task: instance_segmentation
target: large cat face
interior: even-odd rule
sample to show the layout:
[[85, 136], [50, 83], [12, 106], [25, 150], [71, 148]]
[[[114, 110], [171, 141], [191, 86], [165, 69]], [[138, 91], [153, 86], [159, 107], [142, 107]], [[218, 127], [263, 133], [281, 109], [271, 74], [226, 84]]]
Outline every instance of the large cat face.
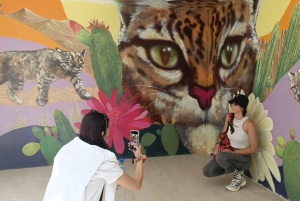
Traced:
[[77, 73], [82, 71], [84, 67], [84, 59], [86, 52], [86, 50], [84, 50], [80, 52], [76, 52], [64, 51], [58, 48], [55, 49], [55, 50], [59, 55], [59, 65], [64, 69], [73, 73]]
[[209, 125], [221, 126], [228, 107], [228, 101], [237, 90], [243, 89], [247, 95], [251, 92], [256, 63], [256, 58], [259, 46], [259, 40], [255, 30], [255, 26], [259, 1], [255, 0], [200, 0], [190, 0], [175, 2], [166, 6], [162, 5], [155, 8], [147, 5], [143, 0], [144, 6], [138, 6], [126, 5], [126, 0], [123, 1], [120, 7], [124, 32], [120, 35], [119, 42], [120, 53], [124, 64], [123, 81], [125, 88], [130, 88], [132, 92], [141, 94], [141, 104], [145, 106], [154, 120], [159, 120], [161, 115], [165, 115], [169, 119], [175, 117], [178, 125], [190, 127], [198, 127], [202, 125]]
[[288, 72], [288, 75], [290, 79], [291, 92], [293, 95], [295, 99], [299, 104], [300, 102], [300, 74], [298, 70], [297, 72], [293, 73], [292, 72]]

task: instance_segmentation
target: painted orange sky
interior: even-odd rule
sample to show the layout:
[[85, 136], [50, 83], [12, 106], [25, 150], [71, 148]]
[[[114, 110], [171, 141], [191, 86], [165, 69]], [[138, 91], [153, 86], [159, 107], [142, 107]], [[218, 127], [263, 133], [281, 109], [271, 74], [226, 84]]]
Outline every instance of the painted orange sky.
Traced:
[[[296, 4], [300, 1], [298, 0], [291, 0], [291, 1], [286, 10], [280, 21], [280, 26], [281, 30], [285, 30], [288, 29], [291, 18], [293, 11], [296, 6]], [[267, 42], [271, 39], [270, 38], [272, 32], [264, 36], [260, 37], [260, 39], [265, 39], [263, 40]]]
[[65, 49], [55, 42], [46, 36], [35, 30], [15, 20], [9, 18], [2, 15], [0, 15], [0, 20], [1, 24], [0, 29], [1, 36], [5, 37], [16, 38], [41, 44], [45, 46], [53, 49], [56, 47], [60, 48]]
[[2, 5], [2, 9], [4, 14], [10, 14], [15, 12], [23, 8], [26, 8], [39, 15], [46, 18], [54, 19], [59, 20], [63, 20], [67, 19], [66, 15], [63, 8], [62, 4], [60, 0], [3, 0], [1, 1]]

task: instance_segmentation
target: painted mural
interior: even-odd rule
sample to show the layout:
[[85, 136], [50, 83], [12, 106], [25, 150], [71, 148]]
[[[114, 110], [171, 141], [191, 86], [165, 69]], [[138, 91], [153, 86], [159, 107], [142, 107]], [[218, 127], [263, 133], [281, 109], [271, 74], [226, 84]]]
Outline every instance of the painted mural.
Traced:
[[109, 145], [118, 157], [131, 157], [130, 152], [125, 145], [129, 139], [129, 130], [134, 129], [140, 130], [143, 152], [150, 156], [163, 156], [201, 152], [211, 153], [212, 149], [224, 123], [225, 116], [229, 111], [228, 101], [237, 93], [243, 93], [249, 97], [248, 115], [256, 125], [259, 136], [259, 153], [252, 155], [253, 165], [248, 172], [248, 176], [275, 192], [293, 201], [300, 197], [298, 190], [300, 184], [296, 176], [300, 174], [299, 157], [299, 145], [300, 81], [300, 36], [299, 32], [300, 12], [300, 3], [296, 0], [278, 0], [277, 6], [271, 6], [274, 0], [215, 0], [171, 1], [155, 0], [151, 1], [101, 0], [39, 0], [1, 0], [0, 5], [0, 120], [2, 124], [0, 130], [0, 169], [7, 169], [51, 165], [55, 156], [59, 149], [78, 135], [82, 117], [91, 110], [95, 110], [106, 113], [110, 119], [110, 128]]

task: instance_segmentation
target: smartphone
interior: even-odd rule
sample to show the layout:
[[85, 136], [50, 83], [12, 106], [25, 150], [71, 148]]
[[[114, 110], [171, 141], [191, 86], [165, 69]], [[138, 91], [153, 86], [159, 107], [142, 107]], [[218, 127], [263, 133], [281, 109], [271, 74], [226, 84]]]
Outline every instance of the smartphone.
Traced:
[[133, 143], [136, 143], [136, 145], [139, 145], [139, 131], [137, 130], [131, 130], [130, 133], [130, 149], [134, 149]]

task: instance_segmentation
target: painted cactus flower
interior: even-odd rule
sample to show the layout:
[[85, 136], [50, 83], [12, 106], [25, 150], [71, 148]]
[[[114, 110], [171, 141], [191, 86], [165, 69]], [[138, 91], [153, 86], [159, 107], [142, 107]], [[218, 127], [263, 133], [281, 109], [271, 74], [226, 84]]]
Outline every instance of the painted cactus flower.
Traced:
[[[86, 103], [91, 109], [82, 110], [81, 112], [84, 116], [92, 110], [95, 110], [99, 112], [107, 114], [109, 118], [109, 131], [108, 144], [110, 148], [114, 143], [114, 147], [117, 153], [122, 154], [125, 148], [123, 137], [129, 140], [130, 138], [130, 130], [139, 130], [150, 127], [151, 123], [150, 118], [147, 118], [148, 111], [140, 107], [137, 95], [129, 99], [129, 91], [125, 92], [122, 96], [118, 105], [117, 102], [117, 91], [118, 90], [114, 89], [110, 98], [107, 97], [105, 93], [100, 90], [98, 91], [99, 100], [93, 97]], [[81, 123], [75, 123], [76, 128], [80, 128]]]

